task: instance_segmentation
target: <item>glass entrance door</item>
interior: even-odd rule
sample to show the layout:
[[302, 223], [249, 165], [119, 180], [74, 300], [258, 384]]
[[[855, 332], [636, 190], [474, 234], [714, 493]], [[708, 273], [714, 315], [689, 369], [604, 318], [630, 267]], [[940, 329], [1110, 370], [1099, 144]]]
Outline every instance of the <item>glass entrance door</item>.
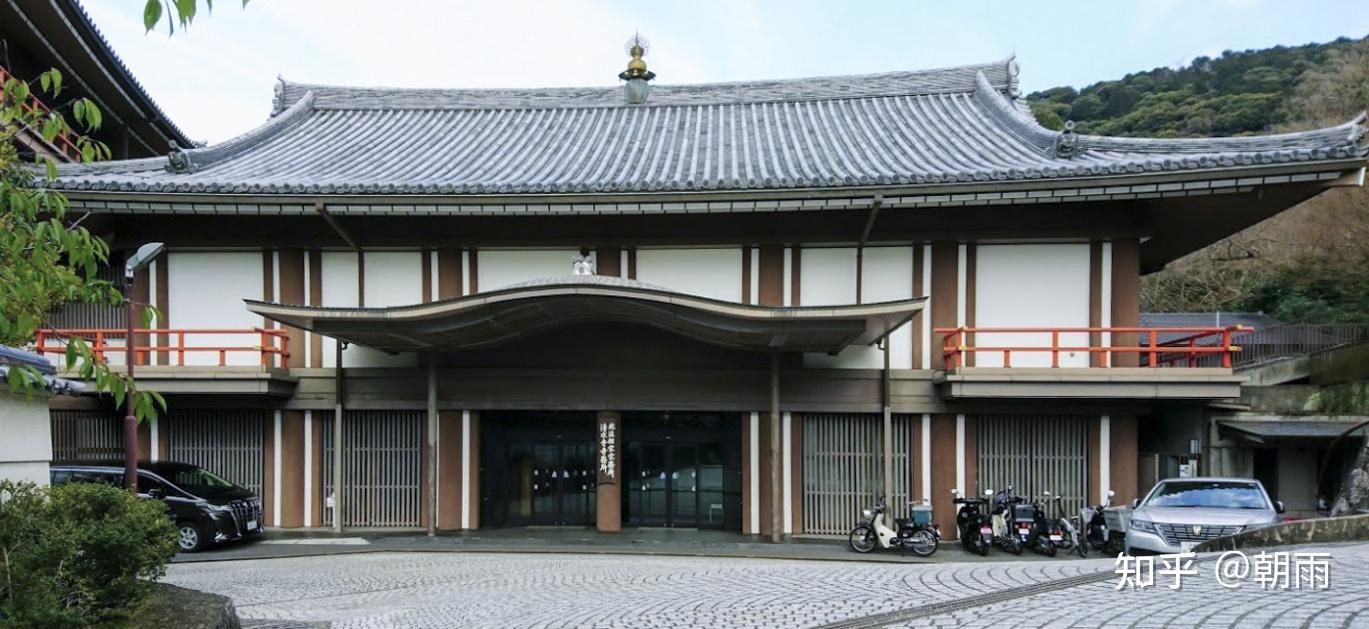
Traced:
[[[529, 523], [537, 525], [590, 525], [594, 514], [596, 489], [591, 446], [583, 443], [536, 442], [529, 445], [530, 452], [519, 452], [520, 448], [512, 448], [515, 459], [514, 468], [520, 472], [518, 495], [524, 496], [523, 507], [517, 515]], [[517, 459], [522, 459], [524, 464], [517, 464]]]
[[711, 443], [665, 444], [635, 442], [628, 446], [628, 524], [636, 526], [677, 527], [722, 527], [722, 498], [721, 445]]

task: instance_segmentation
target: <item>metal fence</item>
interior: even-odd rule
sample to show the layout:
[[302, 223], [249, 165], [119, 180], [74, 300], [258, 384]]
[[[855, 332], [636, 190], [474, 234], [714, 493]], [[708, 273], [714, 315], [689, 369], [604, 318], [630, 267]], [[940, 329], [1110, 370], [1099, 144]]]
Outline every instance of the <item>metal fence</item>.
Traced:
[[1261, 329], [1235, 337], [1232, 341], [1242, 349], [1235, 357], [1234, 367], [1238, 369], [1252, 367], [1288, 357], [1312, 354], [1342, 346], [1369, 341], [1369, 326], [1344, 324], [1284, 324]]
[[[1065, 515], [1077, 514], [1087, 501], [1089, 468], [1088, 461], [1088, 421], [1093, 418], [1069, 416], [1012, 416], [995, 415], [976, 417], [976, 469], [977, 491], [1000, 490], [1012, 484], [1015, 494], [1026, 497], [1040, 496], [1045, 490], [1064, 497]], [[1043, 505], [1053, 515], [1053, 505]]]
[[122, 418], [114, 413], [100, 410], [50, 410], [53, 457], [54, 461], [123, 459]]
[[262, 410], [175, 410], [162, 420], [160, 430], [166, 430], [168, 449], [165, 459], [197, 465], [262, 496], [264, 478], [264, 435], [272, 419], [271, 411]]
[[[421, 461], [423, 413], [419, 411], [349, 411], [345, 413], [343, 431], [343, 525], [351, 527], [416, 527], [420, 525]], [[315, 422], [321, 421], [323, 448], [322, 467], [324, 497], [333, 495], [334, 425], [332, 412], [315, 412]], [[334, 521], [333, 508], [324, 508], [324, 525], [331, 526]]]
[[[882, 416], [875, 414], [803, 414], [803, 447], [803, 532], [817, 534], [846, 534], [863, 509], [872, 506], [883, 493], [883, 467]], [[908, 415], [895, 415], [893, 419], [893, 464], [892, 515], [906, 518], [910, 476], [909, 460], [912, 420]]]

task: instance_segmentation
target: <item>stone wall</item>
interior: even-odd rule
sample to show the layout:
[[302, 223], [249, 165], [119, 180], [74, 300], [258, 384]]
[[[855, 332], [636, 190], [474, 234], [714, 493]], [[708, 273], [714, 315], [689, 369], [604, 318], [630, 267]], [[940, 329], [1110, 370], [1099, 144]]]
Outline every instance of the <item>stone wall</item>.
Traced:
[[1350, 541], [1369, 540], [1369, 514], [1344, 517], [1300, 520], [1247, 531], [1236, 535], [1219, 538], [1205, 542], [1195, 548], [1195, 553], [1313, 543], [1328, 543]]

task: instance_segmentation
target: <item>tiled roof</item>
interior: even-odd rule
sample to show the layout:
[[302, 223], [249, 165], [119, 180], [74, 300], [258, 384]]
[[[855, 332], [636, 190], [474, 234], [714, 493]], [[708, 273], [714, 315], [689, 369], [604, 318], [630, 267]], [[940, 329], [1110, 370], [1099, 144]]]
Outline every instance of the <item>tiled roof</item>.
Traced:
[[626, 105], [620, 88], [445, 90], [329, 87], [280, 82], [274, 116], [260, 128], [217, 146], [185, 151], [167, 158], [64, 167], [57, 185], [64, 189], [229, 194], [428, 194], [664, 193], [682, 191], [737, 191], [1021, 181], [1147, 173], [1219, 170], [1245, 166], [1364, 158], [1362, 117], [1337, 127], [1291, 134], [1209, 139], [1133, 139], [1059, 133], [1039, 126], [1015, 95], [1016, 63], [1009, 61], [937, 70], [795, 80], [684, 86], [655, 85], [647, 104]]

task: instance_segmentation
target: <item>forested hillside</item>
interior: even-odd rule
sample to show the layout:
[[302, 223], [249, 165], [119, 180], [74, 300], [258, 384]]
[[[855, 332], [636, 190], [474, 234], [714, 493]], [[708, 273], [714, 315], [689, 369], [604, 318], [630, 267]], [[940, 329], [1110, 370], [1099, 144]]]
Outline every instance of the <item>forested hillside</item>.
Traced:
[[[1075, 120], [1077, 132], [1109, 135], [1172, 137], [1276, 133], [1344, 123], [1369, 107], [1369, 38], [1299, 46], [1226, 53], [1216, 58], [1200, 57], [1184, 68], [1159, 68], [1080, 88], [1060, 87], [1029, 94], [1028, 99], [1038, 120], [1047, 127], [1062, 128], [1065, 120]], [[1369, 323], [1369, 193], [1362, 188], [1332, 190], [1262, 223], [1182, 259], [1143, 279], [1143, 308], [1149, 311], [1263, 311], [1288, 322], [1326, 323], [1349, 322]]]

